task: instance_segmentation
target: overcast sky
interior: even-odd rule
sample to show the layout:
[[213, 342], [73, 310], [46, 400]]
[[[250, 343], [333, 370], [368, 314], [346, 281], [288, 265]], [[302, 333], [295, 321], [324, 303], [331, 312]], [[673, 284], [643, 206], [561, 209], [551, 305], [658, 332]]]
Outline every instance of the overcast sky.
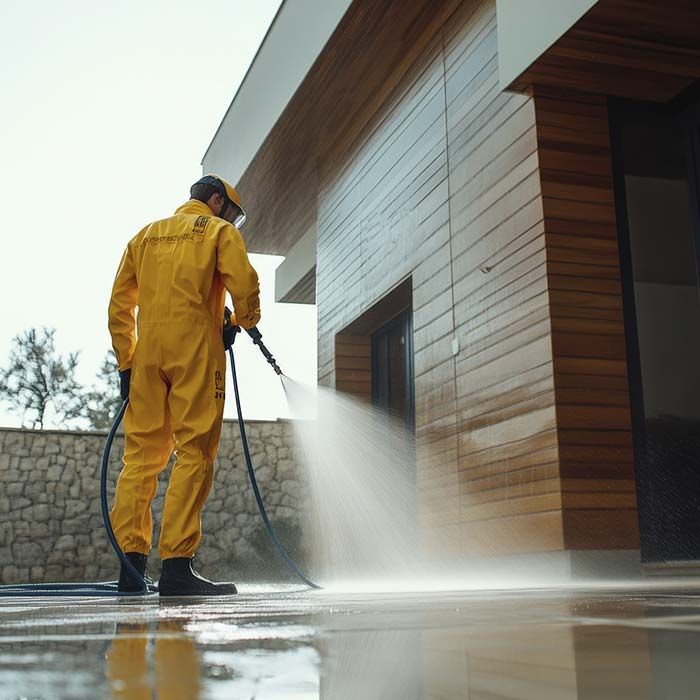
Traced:
[[[0, 53], [2, 105], [0, 112], [0, 196], [3, 224], [0, 264], [0, 365], [5, 365], [12, 336], [33, 325], [55, 326], [61, 351], [81, 350], [80, 379], [89, 384], [111, 344], [106, 326], [106, 311], [113, 279], [124, 245], [145, 223], [168, 215], [188, 197], [189, 185], [201, 175], [201, 159], [280, 4], [279, 0], [209, 0], [199, 3], [180, 0], [124, 0], [107, 3], [82, 0], [3, 1], [0, 10]], [[251, 256], [262, 278], [262, 333], [288, 375], [306, 382], [316, 382], [315, 307], [274, 304], [274, 270], [282, 258]], [[287, 413], [278, 379], [251, 345], [240, 342], [239, 362], [244, 413], [252, 418], [273, 418]], [[17, 425], [17, 418], [0, 410], [0, 425]], [[227, 416], [234, 416], [232, 396], [227, 402]]]

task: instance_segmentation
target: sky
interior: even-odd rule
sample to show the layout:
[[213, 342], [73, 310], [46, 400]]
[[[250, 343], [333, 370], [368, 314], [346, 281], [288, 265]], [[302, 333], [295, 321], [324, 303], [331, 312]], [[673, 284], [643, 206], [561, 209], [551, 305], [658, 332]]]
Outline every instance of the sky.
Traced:
[[[203, 3], [158, 0], [99, 3], [77, 0], [3, 1], [0, 7], [0, 196], [3, 224], [0, 264], [0, 367], [6, 364], [12, 337], [31, 326], [55, 326], [60, 352], [80, 350], [79, 380], [89, 385], [111, 344], [106, 324], [108, 295], [125, 244], [148, 222], [171, 214], [188, 196], [189, 186], [202, 175], [201, 159], [280, 4], [279, 0], [209, 0]], [[283, 258], [250, 255], [261, 277], [261, 332], [287, 375], [306, 383], [315, 383], [316, 373], [316, 307], [274, 303], [274, 270]], [[267, 419], [288, 415], [280, 382], [246, 337], [236, 341], [244, 416]], [[0, 406], [0, 426], [19, 425], [18, 418]], [[235, 416], [231, 391], [225, 416]]]

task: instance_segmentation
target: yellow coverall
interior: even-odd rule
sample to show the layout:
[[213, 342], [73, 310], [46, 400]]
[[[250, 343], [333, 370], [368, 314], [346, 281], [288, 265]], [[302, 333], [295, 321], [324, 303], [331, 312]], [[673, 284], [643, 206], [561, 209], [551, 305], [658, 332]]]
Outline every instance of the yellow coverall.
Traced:
[[[236, 313], [233, 322], [247, 329], [256, 325], [260, 319], [258, 275], [250, 263], [241, 234], [233, 225], [215, 216], [206, 204], [192, 199], [177, 209], [172, 217], [149, 224], [129, 242], [116, 275], [109, 307], [109, 328], [120, 371], [131, 368], [129, 403], [125, 416], [125, 452], [110, 520], [122, 551], [150, 554], [152, 535], [151, 503], [156, 491], [158, 474], [165, 468], [174, 447], [176, 458], [165, 497], [158, 551], [161, 558], [192, 557], [201, 539], [201, 511], [211, 488], [214, 464], [222, 425], [225, 390], [225, 353], [221, 337], [226, 289], [231, 295]], [[136, 307], [138, 307], [138, 341], [136, 334]]]

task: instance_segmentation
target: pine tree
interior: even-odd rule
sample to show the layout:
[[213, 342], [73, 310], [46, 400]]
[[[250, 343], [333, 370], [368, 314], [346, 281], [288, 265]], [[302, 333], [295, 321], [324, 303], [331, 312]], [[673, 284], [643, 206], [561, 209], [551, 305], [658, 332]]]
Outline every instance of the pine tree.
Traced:
[[120, 394], [120, 385], [117, 361], [113, 352], [109, 351], [105, 356], [98, 372], [96, 383], [85, 393], [83, 401], [84, 406], [83, 413], [89, 424], [90, 428], [97, 430], [108, 430], [122, 402]]
[[83, 414], [83, 390], [75, 376], [79, 354], [75, 352], [62, 357], [55, 349], [55, 328], [42, 327], [29, 329], [18, 335], [12, 341], [8, 366], [0, 371], [0, 399], [21, 415], [22, 426], [43, 429], [47, 413], [50, 408], [55, 422], [62, 427], [73, 427]]

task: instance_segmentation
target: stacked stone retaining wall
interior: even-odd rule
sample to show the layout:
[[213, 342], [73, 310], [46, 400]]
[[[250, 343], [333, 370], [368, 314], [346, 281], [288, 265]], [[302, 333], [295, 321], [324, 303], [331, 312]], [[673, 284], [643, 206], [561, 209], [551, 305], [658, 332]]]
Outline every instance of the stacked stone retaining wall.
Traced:
[[[99, 470], [105, 434], [93, 432], [43, 431], [0, 428], [0, 579], [2, 583], [60, 581], [91, 581], [115, 579], [117, 566], [103, 529], [99, 499]], [[264, 577], [278, 571], [261, 527], [261, 519], [248, 481], [237, 424], [226, 420], [223, 428], [213, 488], [203, 514], [204, 539], [196, 558], [202, 573], [239, 579]], [[248, 435], [257, 475], [271, 517], [292, 549], [299, 546], [301, 527], [300, 513], [303, 496], [293, 455], [290, 424], [281, 422], [247, 422]], [[162, 474], [154, 506], [154, 551], [149, 564], [149, 572], [157, 576], [159, 569], [156, 544], [165, 487], [171, 466]], [[116, 437], [111, 456], [108, 491], [111, 503], [123, 449], [123, 436]]]

